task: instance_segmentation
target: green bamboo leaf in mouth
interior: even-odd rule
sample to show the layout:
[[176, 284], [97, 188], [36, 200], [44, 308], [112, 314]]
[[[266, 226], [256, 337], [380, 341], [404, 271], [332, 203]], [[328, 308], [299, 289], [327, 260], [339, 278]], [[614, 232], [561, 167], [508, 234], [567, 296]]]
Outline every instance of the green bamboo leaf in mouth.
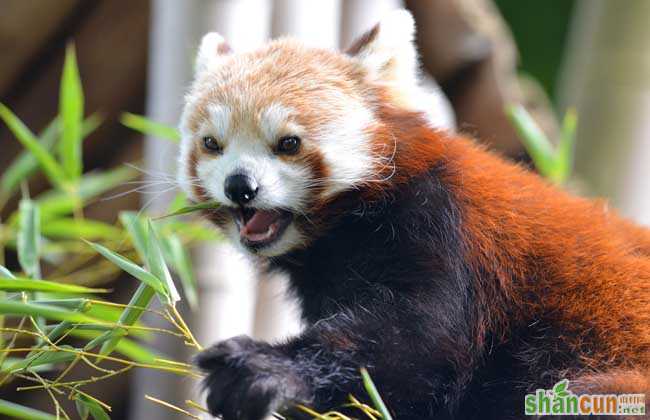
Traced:
[[158, 217], [154, 220], [176, 216], [187, 214], [203, 210], [216, 209], [220, 207], [219, 203], [211, 201], [203, 202], [183, 207], [171, 213]]

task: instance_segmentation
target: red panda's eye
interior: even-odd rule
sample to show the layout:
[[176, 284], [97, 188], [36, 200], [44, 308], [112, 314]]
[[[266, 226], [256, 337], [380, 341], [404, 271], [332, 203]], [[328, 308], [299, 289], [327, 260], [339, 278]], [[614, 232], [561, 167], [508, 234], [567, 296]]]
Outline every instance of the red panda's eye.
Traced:
[[214, 137], [210, 136], [205, 136], [207, 137], [203, 137], [203, 141], [204, 145], [205, 148], [212, 152], [220, 153], [222, 150], [222, 148]]
[[282, 138], [278, 141], [277, 150], [278, 153], [287, 154], [293, 154], [297, 153], [300, 146], [301, 141], [299, 137], [295, 136], [287, 136]]

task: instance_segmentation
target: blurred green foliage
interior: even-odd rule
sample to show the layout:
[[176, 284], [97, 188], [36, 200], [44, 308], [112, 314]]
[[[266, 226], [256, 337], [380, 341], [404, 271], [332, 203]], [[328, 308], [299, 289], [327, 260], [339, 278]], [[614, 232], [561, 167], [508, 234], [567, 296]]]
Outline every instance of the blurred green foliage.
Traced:
[[[168, 359], [146, 343], [152, 334], [172, 335], [196, 350], [202, 349], [177, 309], [176, 304], [185, 298], [192, 309], [198, 306], [197, 284], [188, 248], [197, 241], [219, 239], [218, 235], [195, 221], [172, 218], [216, 206], [211, 202], [191, 205], [181, 192], [170, 205], [165, 217], [149, 218], [143, 211], [119, 211], [114, 224], [92, 219], [85, 214], [86, 206], [101, 199], [102, 194], [126, 184], [140, 185], [133, 167], [120, 167], [89, 173], [83, 171], [83, 142], [102, 121], [96, 116], [84, 117], [84, 94], [73, 45], [67, 48], [59, 94], [59, 113], [42, 133], [35, 134], [6, 105], [0, 104], [0, 119], [25, 148], [0, 176], [0, 210], [15, 197], [19, 199], [19, 207], [0, 223], [0, 385], [13, 386], [16, 391], [40, 390], [50, 395], [52, 414], [0, 398], [0, 416], [23, 419], [71, 419], [60, 401], [63, 397], [73, 401], [79, 419], [110, 420], [111, 406], [102, 401], [103, 395], [91, 396], [84, 388], [125, 373], [133, 368], [146, 368], [199, 380], [203, 375], [188, 363]], [[121, 118], [122, 124], [145, 135], [179, 142], [178, 130], [126, 112]], [[101, 298], [109, 290], [96, 287], [112, 280], [121, 271], [128, 273], [138, 285], [127, 305]], [[363, 381], [375, 409], [351, 396], [349, 406], [357, 409], [369, 419], [391, 418], [368, 374], [363, 370]], [[33, 198], [29, 197], [28, 180], [40, 171], [49, 181], [51, 188]], [[148, 327], [141, 319], [145, 312], [166, 321], [166, 327]], [[321, 415], [306, 407], [301, 407], [316, 418], [352, 420], [336, 412]], [[17, 255], [17, 267], [4, 266], [5, 249]], [[91, 368], [90, 378], [70, 373], [77, 364]], [[199, 404], [186, 399], [187, 408], [205, 412]], [[173, 404], [145, 395], [148, 400], [173, 408]], [[179, 280], [182, 296], [177, 289], [171, 273]], [[191, 418], [200, 418], [195, 414], [176, 408]], [[159, 306], [151, 309], [155, 297]], [[17, 379], [27, 383], [15, 385]]]
[[[143, 213], [120, 212], [114, 224], [86, 217], [85, 208], [106, 192], [132, 182], [140, 174], [131, 167], [121, 167], [90, 173], [83, 172], [83, 142], [101, 122], [97, 116], [84, 117], [84, 95], [74, 49], [71, 44], [66, 51], [59, 93], [59, 113], [43, 132], [36, 136], [6, 105], [0, 104], [0, 119], [26, 149], [0, 175], [0, 210], [14, 197], [19, 198], [19, 207], [0, 223], [0, 385], [12, 384], [17, 378], [28, 382], [29, 386], [17, 386], [17, 391], [42, 390], [49, 394], [53, 403], [53, 415], [0, 399], [0, 414], [16, 418], [69, 418], [56, 397], [64, 394], [74, 402], [80, 418], [108, 419], [111, 407], [83, 390], [86, 385], [102, 381], [136, 367], [154, 369], [200, 379], [190, 364], [167, 360], [155, 350], [138, 340], [146, 340], [153, 333], [172, 334], [196, 349], [201, 349], [176, 308], [181, 297], [172, 278], [171, 271], [179, 278], [183, 293], [193, 309], [197, 304], [196, 283], [187, 247], [200, 239], [191, 235], [204, 226], [191, 227], [196, 222], [167, 219], [154, 222]], [[111, 281], [122, 269], [140, 282], [127, 306], [96, 296], [109, 290], [91, 286]], [[128, 119], [133, 129], [156, 136], [178, 138], [176, 130], [137, 116]], [[51, 188], [33, 198], [29, 195], [28, 180], [39, 171], [50, 181]], [[153, 328], [143, 325], [139, 318], [147, 311], [166, 319], [170, 328]], [[92, 377], [71, 380], [68, 375], [76, 364], [85, 364], [94, 369]], [[15, 254], [18, 260], [18, 267], [3, 267], [5, 250]], [[100, 366], [106, 359], [123, 366], [117, 370]], [[158, 297], [161, 310], [152, 310], [150, 306], [154, 296]]]
[[531, 158], [538, 172], [553, 183], [560, 185], [566, 184], [569, 180], [573, 170], [577, 116], [575, 110], [569, 109], [566, 113], [562, 122], [559, 138], [556, 142], [551, 142], [523, 106], [509, 106], [505, 111], [516, 130], [528, 154]]
[[496, 3], [512, 32], [520, 54], [520, 70], [531, 75], [541, 84], [552, 99], [556, 100], [556, 93], [558, 74], [563, 57], [566, 42], [572, 13], [575, 5], [575, 0], [555, 0], [533, 1], [511, 0], [495, 0]]

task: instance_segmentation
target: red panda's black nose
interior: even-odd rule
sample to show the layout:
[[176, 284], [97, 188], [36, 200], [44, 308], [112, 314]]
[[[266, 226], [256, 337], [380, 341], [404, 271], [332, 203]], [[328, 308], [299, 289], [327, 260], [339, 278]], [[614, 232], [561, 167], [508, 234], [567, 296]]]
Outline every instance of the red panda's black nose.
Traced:
[[224, 186], [224, 192], [227, 198], [237, 204], [242, 205], [247, 204], [254, 199], [257, 194], [259, 188], [255, 180], [249, 176], [244, 174], [235, 174], [227, 177]]

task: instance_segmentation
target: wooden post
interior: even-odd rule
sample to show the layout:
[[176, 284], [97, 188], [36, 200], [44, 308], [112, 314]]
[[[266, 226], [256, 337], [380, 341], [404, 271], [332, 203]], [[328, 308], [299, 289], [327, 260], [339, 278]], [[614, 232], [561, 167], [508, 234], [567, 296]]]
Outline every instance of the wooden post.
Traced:
[[579, 119], [577, 136], [576, 172], [591, 194], [610, 198], [613, 205], [626, 215], [645, 224], [650, 224], [650, 90], [650, 2], [642, 0], [632, 0], [625, 2], [624, 8], [621, 3], [599, 0], [579, 1], [575, 14], [575, 19], [566, 54], [563, 78], [560, 85], [560, 96], [563, 107], [576, 106]]

